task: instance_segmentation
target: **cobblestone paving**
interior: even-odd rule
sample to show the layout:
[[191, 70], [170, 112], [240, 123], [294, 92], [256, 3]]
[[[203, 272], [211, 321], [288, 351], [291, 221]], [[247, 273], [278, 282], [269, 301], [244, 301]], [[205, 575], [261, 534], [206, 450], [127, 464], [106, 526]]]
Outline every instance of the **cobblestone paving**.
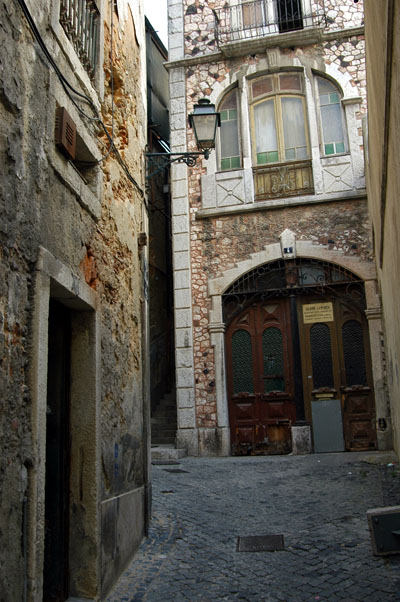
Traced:
[[[302, 457], [296, 456], [229, 458], [187, 458], [180, 460], [180, 466], [153, 466], [153, 517], [148, 539], [144, 541], [137, 555], [108, 597], [106, 602], [172, 602], [185, 601], [312, 602], [383, 602], [400, 601], [400, 556], [385, 558], [373, 557], [366, 515], [367, 509], [400, 504], [400, 472], [398, 467], [365, 462], [372, 454], [319, 454]], [[284, 534], [285, 551], [267, 552], [237, 552], [237, 536]]]

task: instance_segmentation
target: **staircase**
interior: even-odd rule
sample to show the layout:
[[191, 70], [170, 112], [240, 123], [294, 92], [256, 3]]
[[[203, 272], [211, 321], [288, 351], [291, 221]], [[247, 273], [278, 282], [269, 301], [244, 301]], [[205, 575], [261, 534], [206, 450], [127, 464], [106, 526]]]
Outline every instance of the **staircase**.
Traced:
[[159, 402], [152, 414], [151, 421], [151, 454], [152, 460], [171, 460], [180, 458], [186, 456], [186, 450], [175, 448], [177, 426], [177, 416], [175, 390], [165, 395]]

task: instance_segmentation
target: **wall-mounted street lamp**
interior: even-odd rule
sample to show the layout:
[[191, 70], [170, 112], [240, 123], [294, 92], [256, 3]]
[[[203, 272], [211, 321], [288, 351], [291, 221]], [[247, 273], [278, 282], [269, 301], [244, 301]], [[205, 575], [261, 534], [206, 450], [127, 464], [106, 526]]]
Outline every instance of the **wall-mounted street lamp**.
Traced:
[[196, 141], [197, 147], [199, 151], [195, 152], [171, 153], [146, 153], [146, 179], [149, 180], [154, 176], [165, 169], [173, 163], [185, 163], [192, 168], [195, 164], [198, 157], [203, 156], [208, 160], [210, 150], [215, 148], [215, 144], [217, 128], [220, 126], [220, 114], [215, 111], [215, 105], [211, 104], [208, 99], [200, 99], [198, 104], [194, 105], [194, 112], [189, 115], [189, 126], [193, 129]]

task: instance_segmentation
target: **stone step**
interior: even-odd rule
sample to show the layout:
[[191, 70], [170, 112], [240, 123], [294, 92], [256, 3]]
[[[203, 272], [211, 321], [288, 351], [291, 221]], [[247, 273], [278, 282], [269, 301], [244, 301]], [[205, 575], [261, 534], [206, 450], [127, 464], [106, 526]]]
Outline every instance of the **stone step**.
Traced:
[[151, 442], [153, 443], [160, 442], [160, 439], [170, 439], [171, 443], [174, 443], [176, 435], [176, 431], [151, 431]]
[[167, 436], [162, 436], [152, 437], [151, 441], [153, 445], [164, 445], [168, 444], [173, 445], [175, 444], [175, 435], [171, 437]]
[[177, 449], [172, 445], [159, 445], [159, 446], [151, 448], [151, 460], [177, 460], [187, 456], [187, 453], [185, 449]]
[[177, 418], [177, 414], [176, 410], [171, 411], [167, 411], [163, 410], [158, 412], [153, 412], [151, 419], [175, 419]]

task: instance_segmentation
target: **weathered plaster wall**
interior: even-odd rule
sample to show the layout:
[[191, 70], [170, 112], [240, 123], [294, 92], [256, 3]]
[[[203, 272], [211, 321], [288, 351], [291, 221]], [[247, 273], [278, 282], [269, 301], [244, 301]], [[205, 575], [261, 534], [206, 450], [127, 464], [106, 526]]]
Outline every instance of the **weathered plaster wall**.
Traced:
[[[114, 121], [115, 143], [138, 185], [129, 181], [114, 156], [88, 171], [91, 183], [85, 184], [54, 146], [54, 123], [56, 103], [67, 106], [86, 144], [96, 159], [107, 152], [108, 143], [103, 141], [94, 123], [80, 118], [33, 39], [17, 3], [0, 2], [0, 146], [1, 178], [0, 213], [1, 291], [0, 304], [2, 407], [0, 418], [1, 459], [0, 470], [0, 598], [6, 602], [22, 601], [25, 585], [33, 599], [40, 599], [42, 577], [38, 568], [30, 569], [29, 581], [24, 583], [24, 574], [34, 553], [39, 569], [43, 552], [43, 481], [34, 508], [27, 480], [43, 469], [44, 457], [36, 455], [39, 433], [34, 430], [31, 385], [32, 366], [37, 360], [32, 344], [32, 313], [35, 300], [32, 286], [40, 245], [46, 249], [75, 275], [77, 280], [90, 286], [98, 302], [101, 327], [101, 358], [97, 367], [101, 376], [100, 404], [101, 420], [96, 436], [101, 438], [101, 456], [84, 460], [92, 463], [86, 468], [94, 473], [102, 466], [102, 480], [97, 486], [102, 515], [103, 566], [101, 571], [88, 586], [87, 595], [95, 597], [110, 586], [133, 553], [144, 532], [145, 489], [148, 480], [145, 414], [148, 402], [142, 380], [145, 357], [142, 347], [144, 324], [143, 272], [146, 268], [145, 253], [138, 244], [138, 234], [146, 230], [146, 217], [143, 205], [143, 152], [146, 136], [144, 22], [141, 4], [118, 0], [119, 17], [114, 13], [113, 72], [114, 78]], [[49, 25], [58, 17], [49, 13], [48, 2], [29, 2], [35, 21], [59, 68], [78, 89], [92, 97], [111, 133], [111, 91], [109, 81], [110, 13], [104, 12], [104, 51], [105, 90], [99, 75], [93, 88], [85, 75], [71, 70], [67, 55], [73, 51], [66, 40], [60, 40]], [[22, 536], [23, 522], [27, 519], [37, 522], [38, 540], [25, 542]], [[135, 525], [126, 527], [127, 516], [135, 515]], [[96, 562], [100, 563], [100, 536], [98, 532]], [[46, 371], [46, 358], [42, 358], [38, 371]], [[96, 572], [96, 567], [90, 566], [87, 573]], [[77, 450], [71, 449], [72, 461]]]
[[[385, 1], [377, 3], [372, 0], [367, 0], [365, 4], [366, 20], [368, 103], [368, 138], [367, 165], [369, 205], [373, 224], [377, 267], [384, 315], [387, 381], [392, 412], [394, 443], [395, 451], [400, 454], [400, 335], [398, 274], [400, 273], [400, 215], [398, 193], [400, 185], [400, 168], [398, 154], [398, 140], [400, 129], [400, 115], [397, 99], [400, 89], [398, 66], [400, 58], [400, 45], [397, 33], [400, 22], [400, 3], [396, 0], [392, 2]], [[387, 63], [390, 56], [391, 63]]]

